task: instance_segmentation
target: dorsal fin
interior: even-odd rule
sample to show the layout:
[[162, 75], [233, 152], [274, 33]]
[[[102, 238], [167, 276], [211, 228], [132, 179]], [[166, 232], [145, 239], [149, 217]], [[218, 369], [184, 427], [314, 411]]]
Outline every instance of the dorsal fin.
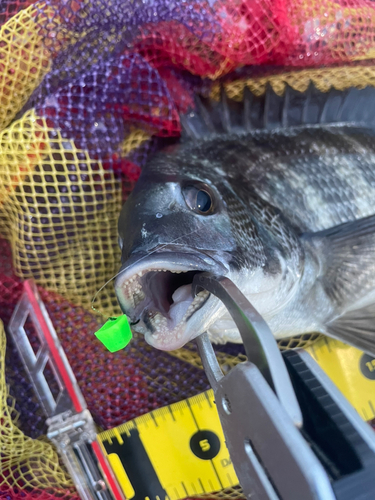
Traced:
[[321, 92], [311, 83], [308, 89], [304, 92], [298, 92], [287, 85], [282, 96], [277, 95], [269, 84], [264, 95], [256, 96], [245, 86], [243, 101], [239, 102], [229, 99], [223, 87], [221, 89], [219, 102], [197, 95], [195, 96], [196, 108], [190, 112], [181, 116], [182, 138], [197, 140], [219, 134], [241, 134], [261, 129], [271, 130], [306, 125], [346, 123], [375, 129], [375, 87], [367, 87], [363, 89], [350, 88], [344, 91], [340, 91], [333, 89], [327, 92]]

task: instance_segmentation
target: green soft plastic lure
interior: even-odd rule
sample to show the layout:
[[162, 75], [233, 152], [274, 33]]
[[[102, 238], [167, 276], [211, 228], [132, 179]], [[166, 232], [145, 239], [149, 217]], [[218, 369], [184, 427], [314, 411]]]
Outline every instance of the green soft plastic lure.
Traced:
[[125, 348], [129, 343], [132, 337], [130, 326], [126, 315], [123, 315], [116, 318], [109, 318], [106, 322], [95, 334], [99, 341], [112, 353], [120, 350]]

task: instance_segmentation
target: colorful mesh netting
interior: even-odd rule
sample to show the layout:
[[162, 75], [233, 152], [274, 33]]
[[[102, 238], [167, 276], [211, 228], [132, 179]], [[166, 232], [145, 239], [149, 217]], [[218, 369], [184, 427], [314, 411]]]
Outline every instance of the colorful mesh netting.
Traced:
[[[375, 3], [369, 0], [156, 0], [145, 2], [122, 0], [5, 0], [0, 4], [0, 270], [0, 317], [6, 325], [17, 302], [25, 278], [34, 277], [97, 424], [107, 429], [156, 407], [188, 397], [209, 387], [193, 345], [173, 353], [156, 353], [137, 337], [128, 351], [110, 355], [92, 336], [100, 321], [90, 310], [91, 300], [97, 290], [118, 271], [120, 254], [117, 244], [117, 219], [122, 203], [133, 186], [146, 159], [167, 137], [178, 137], [180, 130], [179, 114], [194, 107], [193, 92], [217, 97], [221, 83], [230, 97], [241, 101], [245, 86], [260, 96], [269, 84], [280, 95], [287, 85], [304, 92], [311, 82], [320, 90], [375, 86]], [[0, 421], [1, 475], [0, 498], [72, 498], [76, 495], [50, 444], [40, 439], [45, 430], [44, 418], [12, 344], [8, 342], [6, 363], [4, 367], [5, 336], [0, 330], [0, 410], [4, 416]], [[119, 310], [110, 284], [99, 293], [95, 307], [107, 316]], [[226, 368], [244, 358], [241, 346], [217, 347], [217, 355]], [[315, 338], [307, 337], [283, 342], [280, 347], [304, 345]], [[235, 498], [240, 492], [233, 490], [220, 495]], [[9, 393], [5, 384], [5, 370]]]

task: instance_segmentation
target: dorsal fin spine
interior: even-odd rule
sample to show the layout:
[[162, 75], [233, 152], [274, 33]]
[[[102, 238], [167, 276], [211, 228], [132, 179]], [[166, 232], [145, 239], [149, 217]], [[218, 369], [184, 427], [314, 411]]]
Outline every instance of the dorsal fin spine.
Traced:
[[[294, 126], [341, 123], [343, 117], [347, 125], [351, 124], [365, 126], [373, 128], [375, 113], [375, 87], [367, 87], [361, 90], [352, 88], [342, 92], [332, 89], [325, 93], [320, 91], [311, 83], [305, 92], [299, 92], [286, 85], [283, 96], [277, 95], [269, 83], [265, 93], [260, 96], [256, 96], [245, 86], [243, 97], [242, 106], [236, 101], [229, 99], [223, 86], [221, 87], [220, 98], [219, 102], [197, 96], [195, 100], [196, 108], [193, 114], [186, 113], [181, 121], [183, 136], [194, 140], [219, 134], [248, 133], [257, 129], [276, 129]], [[361, 99], [367, 103], [366, 109], [362, 112], [354, 104]], [[337, 99], [341, 100], [340, 104]]]

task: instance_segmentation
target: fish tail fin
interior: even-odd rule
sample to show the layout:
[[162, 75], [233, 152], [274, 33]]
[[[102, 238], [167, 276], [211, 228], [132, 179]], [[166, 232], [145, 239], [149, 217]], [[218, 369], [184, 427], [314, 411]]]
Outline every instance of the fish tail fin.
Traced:
[[327, 92], [321, 92], [311, 83], [306, 92], [299, 92], [287, 85], [283, 94], [278, 96], [269, 84], [265, 93], [260, 96], [253, 95], [246, 85], [244, 91], [243, 100], [239, 102], [229, 98], [223, 86], [221, 88], [219, 101], [195, 95], [195, 110], [180, 116], [182, 129], [182, 137], [186, 139], [197, 140], [220, 134], [241, 134], [262, 129], [272, 130], [300, 126], [315, 125], [319, 124], [326, 125], [340, 123], [375, 128], [375, 88], [367, 87], [363, 89], [351, 88], [344, 91], [332, 89]]

